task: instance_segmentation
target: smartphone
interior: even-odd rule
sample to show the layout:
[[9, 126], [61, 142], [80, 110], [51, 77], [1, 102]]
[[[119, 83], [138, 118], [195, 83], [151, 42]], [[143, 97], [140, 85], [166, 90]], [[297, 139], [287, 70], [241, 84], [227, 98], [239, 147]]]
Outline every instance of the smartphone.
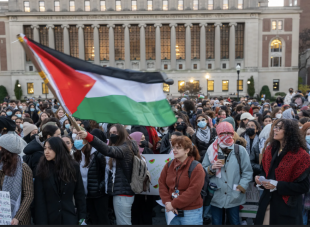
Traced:
[[180, 217], [184, 217], [184, 211], [182, 210], [177, 210], [178, 214], [177, 216]]

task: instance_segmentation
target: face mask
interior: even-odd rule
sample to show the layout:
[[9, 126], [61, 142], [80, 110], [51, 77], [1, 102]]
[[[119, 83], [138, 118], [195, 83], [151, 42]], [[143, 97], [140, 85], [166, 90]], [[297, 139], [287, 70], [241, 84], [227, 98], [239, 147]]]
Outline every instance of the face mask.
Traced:
[[113, 134], [112, 135], [111, 133], [110, 138], [112, 144], [116, 144], [116, 143], [119, 139], [119, 135]]
[[148, 147], [148, 143], [145, 139], [144, 141], [141, 141], [141, 145], [139, 145], [139, 147], [144, 148], [144, 147]]
[[197, 125], [199, 126], [197, 127], [204, 128], [205, 128], [207, 124], [206, 121], [200, 121]]
[[99, 123], [99, 127], [102, 127], [103, 123]]
[[306, 141], [309, 145], [310, 143], [310, 135], [307, 135], [306, 137]]
[[276, 114], [276, 118], [279, 119], [282, 117], [282, 114]]
[[82, 150], [82, 149], [85, 145], [84, 143], [83, 145], [83, 140], [75, 140], [74, 143], [75, 148], [78, 150]]
[[37, 106], [39, 106], [39, 103], [37, 103]]
[[248, 105], [251, 105], [251, 102], [248, 102]]
[[197, 115], [200, 114], [202, 114], [202, 110], [197, 110]]
[[226, 148], [232, 146], [234, 144], [233, 135], [225, 135], [227, 136], [223, 135], [221, 136], [220, 134], [218, 137], [218, 140], [219, 138], [218, 143], [221, 148]]
[[8, 115], [6, 116], [11, 116], [12, 114], [12, 112], [10, 111], [6, 113]]
[[23, 109], [23, 106], [19, 106], [19, 109]]
[[176, 128], [177, 131], [183, 131], [183, 130], [185, 126], [181, 124], [179, 125], [177, 125]]
[[21, 118], [22, 115], [20, 114], [16, 114], [17, 117]]
[[31, 113], [32, 112], [35, 111], [35, 108], [30, 108]]
[[251, 137], [252, 136], [255, 134], [255, 130], [253, 128], [250, 128], [246, 129], [246, 134]]
[[78, 134], [73, 133], [72, 135], [72, 139], [75, 140], [75, 139], [77, 135]]
[[20, 128], [23, 129], [23, 124], [20, 124]]
[[65, 124], [66, 129], [69, 129], [70, 128], [70, 124]]

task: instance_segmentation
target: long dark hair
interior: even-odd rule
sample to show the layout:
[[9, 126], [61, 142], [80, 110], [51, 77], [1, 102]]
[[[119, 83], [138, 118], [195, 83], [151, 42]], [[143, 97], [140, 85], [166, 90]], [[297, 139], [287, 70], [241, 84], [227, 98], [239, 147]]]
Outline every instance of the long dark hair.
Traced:
[[[41, 158], [39, 162], [36, 171], [37, 169], [37, 175], [44, 179], [48, 178], [51, 172], [57, 173], [56, 174], [57, 178], [67, 183], [74, 181], [76, 181], [76, 171], [74, 165], [76, 163], [72, 158], [68, 149], [65, 143], [61, 138], [57, 137], [52, 137], [45, 141], [44, 146], [45, 146], [47, 142], [48, 142], [51, 148], [56, 154], [55, 159], [52, 161], [47, 161], [47, 160], [44, 155]], [[54, 168], [50, 165], [54, 162]]]
[[255, 120], [249, 120], [247, 124], [250, 122], [252, 122], [256, 125], [257, 133], [255, 134], [259, 135], [261, 131], [261, 127], [259, 123]]
[[[88, 142], [83, 148], [84, 149], [83, 153], [85, 156], [85, 165], [82, 167], [84, 168], [88, 167], [90, 163], [90, 159], [92, 147]], [[81, 162], [82, 158], [82, 151], [80, 150], [76, 150], [73, 155], [75, 160], [79, 163]]]
[[40, 137], [40, 141], [42, 142], [48, 139], [47, 138], [48, 135], [52, 137], [59, 128], [57, 126], [51, 125], [46, 125], [43, 130], [42, 133], [42, 137]]
[[18, 154], [12, 153], [5, 149], [6, 148], [1, 147], [0, 156], [0, 163], [3, 163], [3, 168], [2, 170], [6, 176], [13, 176], [15, 173], [17, 167], [18, 159]]
[[207, 124], [207, 128], [208, 126], [210, 129], [209, 120], [209, 119], [207, 115], [205, 114], [201, 114], [197, 115], [195, 122], [196, 126], [198, 123], [198, 118], [201, 117], [205, 118]]
[[[186, 132], [188, 125], [186, 121], [183, 117], [179, 116], [178, 115], [177, 120], [180, 119], [182, 119], [185, 125], [185, 126], [182, 133], [184, 134], [182, 135], [186, 135]], [[168, 130], [171, 134], [172, 133], [176, 130], [175, 125], [176, 123], [177, 125], [177, 122], [175, 123], [170, 126], [169, 126]]]

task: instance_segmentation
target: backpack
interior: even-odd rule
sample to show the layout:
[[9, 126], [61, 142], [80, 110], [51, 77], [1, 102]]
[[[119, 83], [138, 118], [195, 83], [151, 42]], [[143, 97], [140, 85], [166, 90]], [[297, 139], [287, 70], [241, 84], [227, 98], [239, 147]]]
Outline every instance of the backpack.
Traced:
[[[205, 177], [204, 184], [201, 191], [201, 198], [202, 196], [204, 206], [206, 205], [205, 203], [208, 195], [208, 191], [209, 179], [207, 171], [206, 171], [204, 167], [203, 169], [205, 173]], [[201, 166], [201, 163], [195, 160], [193, 160], [189, 168], [188, 173], [189, 178], [191, 178], [191, 177], [192, 172], [199, 163]], [[168, 170], [170, 166], [173, 160], [172, 160], [168, 162]]]
[[139, 194], [143, 192], [149, 191], [150, 189], [151, 176], [148, 170], [147, 169], [147, 165], [145, 161], [141, 158], [141, 159], [135, 155], [134, 154], [133, 161], [133, 167], [132, 172], [131, 181], [130, 185], [133, 192], [137, 194]]

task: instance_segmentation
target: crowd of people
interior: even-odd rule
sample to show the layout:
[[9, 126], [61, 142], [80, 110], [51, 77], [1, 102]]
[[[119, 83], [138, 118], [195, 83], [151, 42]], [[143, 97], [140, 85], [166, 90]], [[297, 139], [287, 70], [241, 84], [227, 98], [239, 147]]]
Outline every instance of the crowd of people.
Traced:
[[[307, 224], [310, 207], [309, 177], [310, 165], [310, 103], [307, 96], [290, 88], [286, 97], [278, 97], [274, 103], [269, 100], [241, 97], [239, 102], [227, 97], [212, 97], [208, 99], [173, 98], [168, 100], [175, 115], [176, 123], [163, 127], [115, 124], [68, 117], [56, 99], [37, 100], [32, 98], [24, 102], [6, 99], [0, 106], [0, 190], [10, 192], [12, 225], [24, 225], [28, 224], [43, 225], [73, 225], [77, 224], [98, 225], [151, 225], [157, 200], [162, 199], [166, 216], [170, 211], [176, 214], [170, 225], [219, 225], [226, 224], [235, 225], [246, 224], [245, 219], [240, 217], [240, 206], [246, 204], [246, 193], [250, 184], [254, 184], [260, 195], [257, 213], [254, 223], [259, 225], [288, 224]], [[134, 183], [136, 159], [147, 165], [144, 154], [173, 154], [174, 159], [166, 163], [160, 174], [158, 196], [135, 193]], [[75, 121], [78, 128], [73, 127]]]

